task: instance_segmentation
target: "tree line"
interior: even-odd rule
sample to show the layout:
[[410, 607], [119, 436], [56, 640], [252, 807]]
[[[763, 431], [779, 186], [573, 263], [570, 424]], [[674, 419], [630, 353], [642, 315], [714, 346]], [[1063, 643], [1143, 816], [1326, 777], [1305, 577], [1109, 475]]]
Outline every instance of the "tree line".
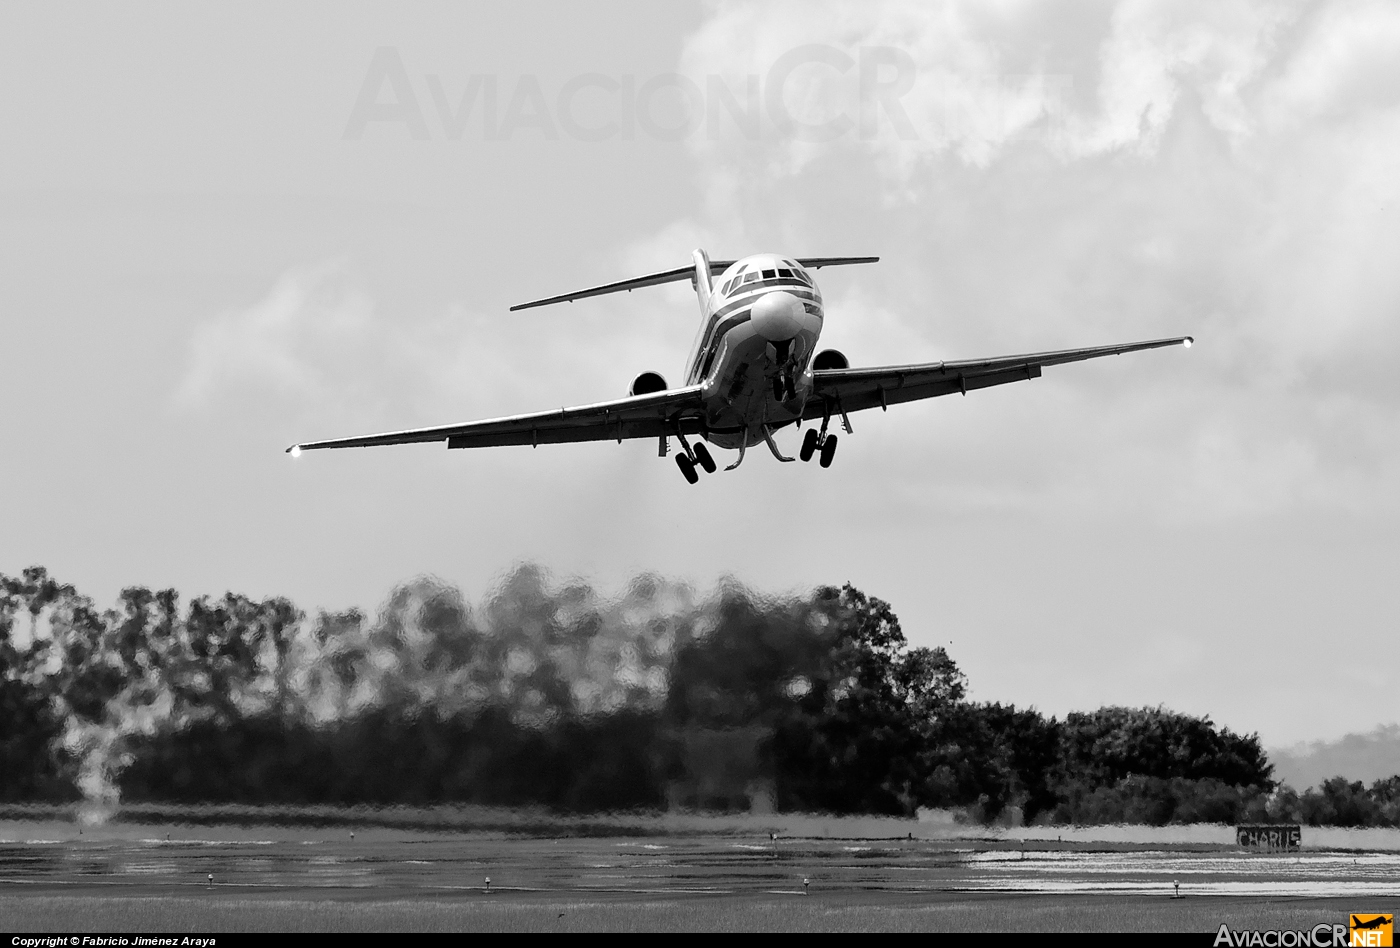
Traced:
[[0, 802], [73, 802], [108, 808], [129, 802], [283, 804], [479, 804], [546, 807], [562, 812], [673, 809], [913, 814], [920, 808], [963, 808], [973, 819], [1061, 823], [1297, 821], [1333, 825], [1400, 825], [1400, 775], [1369, 788], [1338, 778], [1301, 794], [1277, 784], [1258, 738], [1162, 708], [1103, 708], [1057, 718], [1009, 705], [969, 701], [965, 676], [943, 648], [910, 648], [891, 606], [852, 587], [821, 587], [805, 597], [765, 598], [733, 582], [702, 598], [687, 586], [644, 574], [613, 599], [578, 581], [553, 586], [542, 569], [521, 565], [475, 607], [451, 586], [423, 577], [396, 587], [375, 618], [356, 610], [306, 615], [285, 598], [197, 597], [184, 605], [176, 591], [128, 587], [107, 610], [37, 567], [0, 579]]

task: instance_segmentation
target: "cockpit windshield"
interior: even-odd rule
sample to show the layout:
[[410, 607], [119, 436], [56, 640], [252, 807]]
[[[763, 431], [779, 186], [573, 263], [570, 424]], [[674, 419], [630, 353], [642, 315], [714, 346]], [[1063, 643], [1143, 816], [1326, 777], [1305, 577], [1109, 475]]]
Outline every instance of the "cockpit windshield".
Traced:
[[758, 288], [750, 286], [757, 283], [762, 287], [772, 286], [795, 282], [810, 287], [815, 287], [811, 277], [802, 269], [795, 267], [776, 267], [769, 269], [742, 271], [729, 279], [717, 291], [719, 296], [728, 296], [739, 289]]

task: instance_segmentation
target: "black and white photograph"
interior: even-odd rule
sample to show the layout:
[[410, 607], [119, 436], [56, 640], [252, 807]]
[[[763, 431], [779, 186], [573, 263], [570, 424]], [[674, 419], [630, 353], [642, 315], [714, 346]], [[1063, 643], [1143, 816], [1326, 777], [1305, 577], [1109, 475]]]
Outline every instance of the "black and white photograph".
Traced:
[[1395, 0], [585, 0], [107, 4], [18, 0], [0, 6], [0, 931], [17, 947], [239, 943], [248, 933], [669, 932], [1175, 932], [1217, 945], [1390, 946], [1400, 890], [1400, 9]]

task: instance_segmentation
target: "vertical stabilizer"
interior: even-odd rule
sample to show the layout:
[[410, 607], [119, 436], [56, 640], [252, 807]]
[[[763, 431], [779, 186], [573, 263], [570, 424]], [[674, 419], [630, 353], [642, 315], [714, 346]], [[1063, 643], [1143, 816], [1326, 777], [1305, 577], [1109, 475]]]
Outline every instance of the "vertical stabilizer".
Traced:
[[693, 253], [694, 269], [694, 282], [702, 318], [708, 315], [710, 297], [712, 292], [711, 269], [711, 262], [706, 252], [702, 249], [695, 249]]

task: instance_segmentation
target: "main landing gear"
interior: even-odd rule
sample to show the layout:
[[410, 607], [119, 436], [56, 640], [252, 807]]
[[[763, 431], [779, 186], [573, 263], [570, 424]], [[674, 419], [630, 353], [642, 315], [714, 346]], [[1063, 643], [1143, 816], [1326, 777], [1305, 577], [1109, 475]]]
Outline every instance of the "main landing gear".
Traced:
[[694, 464], [689, 457], [684, 454], [677, 454], [676, 459], [676, 463], [683, 475], [690, 484], [694, 484], [698, 482], [699, 477]]
[[805, 462], [811, 460], [814, 454], [818, 454], [820, 466], [824, 468], [830, 467], [836, 450], [838, 439], [836, 435], [832, 434], [823, 436], [815, 429], [808, 429], [799, 452], [800, 459]]
[[703, 468], [706, 473], [713, 474], [716, 470], [716, 464], [704, 444], [698, 443], [693, 446], [693, 452], [697, 463]]
[[676, 464], [689, 484], [697, 484], [699, 477], [699, 472], [696, 468], [702, 469], [707, 473], [713, 474], [716, 469], [716, 464], [708, 450], [703, 443], [689, 444], [683, 433], [677, 432], [682, 448], [682, 452], [676, 455]]
[[[828, 468], [833, 461], [838, 441], [837, 435], [827, 433], [832, 414], [832, 401], [825, 401], [822, 423], [819, 430], [810, 429], [806, 432], [799, 453], [800, 460], [809, 462], [815, 453], [819, 456], [819, 463], [822, 468]], [[840, 417], [842, 426], [847, 434], [853, 433], [849, 419], [838, 398], [834, 406]]]

